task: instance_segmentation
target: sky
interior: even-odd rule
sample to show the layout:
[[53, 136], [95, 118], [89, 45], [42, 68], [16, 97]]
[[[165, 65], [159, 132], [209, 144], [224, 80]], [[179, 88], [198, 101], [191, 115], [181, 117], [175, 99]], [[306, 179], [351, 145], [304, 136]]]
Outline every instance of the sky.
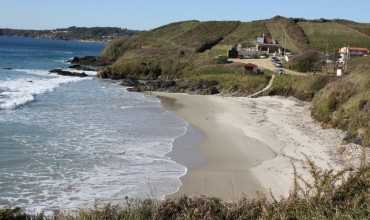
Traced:
[[73, 26], [112, 26], [140, 30], [148, 30], [171, 22], [187, 20], [236, 20], [247, 21], [270, 18], [276, 15], [280, 15], [288, 17], [321, 18], [341, 18], [370, 23], [370, 0], [253, 0], [143, 0], [65, 0], [61, 1], [57, 0], [0, 0], [0, 28], [43, 29], [50, 29]]

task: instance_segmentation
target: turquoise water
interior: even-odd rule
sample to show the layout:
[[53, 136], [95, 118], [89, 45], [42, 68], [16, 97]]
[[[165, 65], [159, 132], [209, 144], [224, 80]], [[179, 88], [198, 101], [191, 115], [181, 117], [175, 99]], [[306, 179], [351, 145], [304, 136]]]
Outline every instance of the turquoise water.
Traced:
[[170, 159], [167, 155], [172, 149], [175, 139], [185, 134], [187, 129], [187, 124], [172, 113], [163, 110], [158, 99], [137, 93], [128, 93], [123, 87], [112, 81], [99, 80], [93, 77], [81, 79], [47, 74], [49, 69], [67, 67], [66, 60], [74, 56], [97, 55], [104, 45], [59, 41], [38, 40], [19, 38], [0, 38], [0, 191], [0, 206], [19, 206], [31, 211], [90, 207], [97, 203], [120, 202], [127, 196], [133, 198], [162, 197], [177, 190], [181, 183], [179, 178], [186, 173], [186, 168]]

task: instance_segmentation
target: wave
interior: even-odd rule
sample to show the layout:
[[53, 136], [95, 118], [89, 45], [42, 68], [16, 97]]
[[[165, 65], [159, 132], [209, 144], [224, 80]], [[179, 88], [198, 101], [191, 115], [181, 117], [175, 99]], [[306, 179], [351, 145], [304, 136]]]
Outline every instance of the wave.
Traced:
[[[60, 76], [53, 74], [49, 74], [49, 72], [45, 70], [36, 70], [18, 69], [14, 71], [23, 72], [31, 75], [24, 78], [12, 80], [0, 80], [0, 109], [15, 109], [20, 106], [33, 101], [37, 95], [52, 91], [56, 88], [63, 84], [80, 81], [89, 78], [78, 78], [74, 77]], [[47, 77], [41, 79], [33, 77], [31, 76], [34, 75]]]
[[97, 76], [97, 71], [89, 71], [79, 70], [68, 68], [62, 70], [78, 73], [84, 73], [88, 75], [89, 76]]
[[49, 71], [41, 69], [14, 69], [14, 71], [24, 73], [28, 75], [43, 76], [50, 76]]

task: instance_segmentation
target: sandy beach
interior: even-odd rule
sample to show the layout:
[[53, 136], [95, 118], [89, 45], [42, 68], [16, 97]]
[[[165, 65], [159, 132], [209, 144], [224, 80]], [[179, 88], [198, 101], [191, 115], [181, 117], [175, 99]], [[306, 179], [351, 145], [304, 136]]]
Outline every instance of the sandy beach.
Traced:
[[173, 155], [176, 160], [188, 167], [188, 174], [182, 178], [183, 185], [174, 197], [183, 195], [194, 196], [204, 195], [218, 197], [228, 200], [237, 200], [244, 196], [252, 197], [256, 196], [256, 192], [272, 193], [275, 197], [286, 197], [293, 186], [293, 162], [301, 176], [308, 178], [309, 174], [305, 168], [307, 156], [319, 166], [326, 169], [339, 169], [344, 166], [337, 152], [344, 136], [344, 132], [334, 129], [322, 129], [320, 125], [311, 118], [309, 110], [310, 105], [292, 98], [274, 97], [262, 97], [257, 99], [177, 94], [155, 93], [160, 97], [165, 108], [172, 111], [185, 120], [193, 127], [201, 132], [203, 136], [194, 147], [188, 148], [196, 157], [192, 156], [183, 149], [184, 146], [176, 146]]

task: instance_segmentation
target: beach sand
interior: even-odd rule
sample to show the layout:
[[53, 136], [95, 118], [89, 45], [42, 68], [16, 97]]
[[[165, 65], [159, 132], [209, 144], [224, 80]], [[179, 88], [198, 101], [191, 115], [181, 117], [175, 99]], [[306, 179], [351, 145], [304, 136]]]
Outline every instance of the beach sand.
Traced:
[[307, 158], [315, 162], [317, 166], [327, 169], [331, 168], [338, 169], [342, 168], [342, 163], [337, 153], [337, 149], [345, 133], [335, 129], [322, 129], [320, 125], [311, 118], [309, 110], [310, 105], [292, 98], [274, 97], [262, 97], [257, 99], [179, 94], [155, 93], [162, 100], [163, 106], [167, 109], [175, 112], [180, 117], [187, 121], [195, 130], [199, 130], [201, 134], [194, 146], [184, 144], [176, 145], [171, 157], [175, 160], [188, 167], [188, 173], [182, 179], [183, 184], [179, 191], [170, 197], [178, 197], [183, 195], [194, 196], [203, 195], [217, 197], [231, 201], [237, 200], [244, 196], [255, 197], [257, 192], [271, 193], [276, 197], [286, 197], [289, 193], [293, 186], [293, 163], [297, 168], [298, 173], [305, 178], [309, 178], [309, 173], [306, 167]]

